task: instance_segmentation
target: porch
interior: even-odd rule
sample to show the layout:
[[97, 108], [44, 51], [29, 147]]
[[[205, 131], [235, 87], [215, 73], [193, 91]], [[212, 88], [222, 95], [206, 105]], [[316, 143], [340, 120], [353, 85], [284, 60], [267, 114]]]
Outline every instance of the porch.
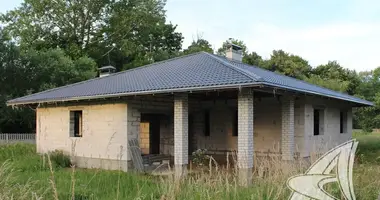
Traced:
[[[171, 159], [179, 176], [185, 174], [192, 152], [198, 149], [204, 149], [221, 163], [226, 162], [226, 153], [237, 152], [237, 163], [243, 177], [249, 177], [253, 164], [253, 156], [273, 156], [280, 157], [284, 160], [293, 160], [295, 156], [300, 156], [300, 150], [296, 154], [295, 136], [299, 135], [302, 141], [304, 133], [304, 127], [301, 118], [301, 106], [295, 107], [295, 97], [267, 93], [250, 89], [243, 89], [239, 91], [233, 90], [198, 93], [178, 94], [167, 96], [153, 96], [137, 97], [128, 103], [129, 115], [132, 122], [139, 119], [139, 124], [129, 128], [138, 132], [136, 135], [128, 131], [130, 135], [134, 135], [139, 141], [141, 150], [144, 155], [164, 155]], [[300, 122], [295, 124], [295, 119]]]

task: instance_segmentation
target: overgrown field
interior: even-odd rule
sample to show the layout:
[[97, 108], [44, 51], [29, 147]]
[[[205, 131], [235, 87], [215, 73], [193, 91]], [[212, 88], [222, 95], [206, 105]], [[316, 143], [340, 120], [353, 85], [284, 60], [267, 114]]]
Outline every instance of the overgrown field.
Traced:
[[[255, 167], [264, 168], [270, 166], [270, 170], [262, 174], [259, 169], [255, 175], [253, 185], [247, 188], [239, 187], [232, 169], [228, 172], [224, 169], [212, 167], [211, 173], [207, 167], [203, 173], [193, 173], [181, 182], [177, 182], [171, 177], [160, 177], [115, 171], [93, 170], [86, 170], [67, 167], [67, 158], [57, 153], [52, 154], [49, 158], [36, 154], [34, 145], [17, 144], [0, 146], [0, 199], [74, 199], [78, 200], [91, 199], [203, 199], [287, 199], [290, 192], [286, 187], [286, 179], [293, 174], [301, 173], [300, 165], [289, 166], [285, 171], [280, 162], [272, 161]], [[354, 168], [354, 186], [357, 199], [376, 199], [380, 191], [380, 140], [380, 134], [365, 135], [357, 132], [355, 136], [360, 141], [357, 153], [357, 158]], [[326, 188], [336, 195], [340, 195], [336, 185]]]

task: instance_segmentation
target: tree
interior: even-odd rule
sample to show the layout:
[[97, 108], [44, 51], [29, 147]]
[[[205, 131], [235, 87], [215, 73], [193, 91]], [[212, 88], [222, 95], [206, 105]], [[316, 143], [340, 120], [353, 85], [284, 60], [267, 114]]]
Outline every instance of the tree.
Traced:
[[345, 81], [337, 79], [329, 79], [323, 78], [317, 75], [312, 74], [310, 77], [305, 77], [304, 80], [310, 83], [317, 85], [337, 91], [342, 92], [347, 92], [350, 83], [348, 82], [350, 81]]
[[248, 64], [251, 65], [262, 67], [266, 65], [265, 64], [264, 62], [265, 62], [260, 55], [259, 56], [256, 52], [252, 52], [243, 57], [243, 62]]
[[95, 77], [97, 71], [96, 64], [93, 60], [85, 56], [81, 57], [76, 60], [72, 60], [69, 56], [65, 55], [64, 51], [60, 49], [49, 49], [45, 50], [38, 51], [34, 50], [30, 50], [22, 54], [23, 64], [28, 71], [27, 74], [30, 82], [29, 85], [31, 92], [37, 92], [52, 88], [61, 86], [80, 81], [86, 80]]
[[338, 91], [346, 92], [347, 93], [353, 95], [358, 87], [360, 82], [360, 78], [359, 77], [355, 71], [343, 68], [337, 61], [329, 61], [327, 64], [318, 66], [312, 70], [312, 74], [319, 77], [322, 81], [335, 80], [340, 84], [336, 86], [331, 86], [334, 87], [339, 87]]
[[186, 49], [185, 48], [184, 53], [185, 55], [194, 53], [203, 51], [206, 52], [213, 53], [213, 50], [211, 45], [207, 40], [200, 38], [196, 39], [198, 40], [193, 40], [192, 44]]
[[92, 78], [96, 75], [96, 63], [91, 59], [87, 57], [81, 57], [74, 61], [60, 49], [49, 49], [37, 51], [33, 49], [28, 51], [23, 51], [0, 30], [0, 114], [0, 132], [32, 132], [34, 128], [34, 123], [35, 113], [29, 108], [25, 108], [13, 109], [5, 105], [6, 101], [18, 97], [56, 87]]
[[14, 110], [6, 106], [5, 102], [11, 98], [20, 96], [24, 94], [28, 88], [29, 80], [25, 77], [27, 77], [27, 70], [23, 67], [19, 49], [14, 43], [8, 40], [1, 30], [0, 31], [0, 100], [0, 132], [29, 132], [33, 127], [33, 121], [29, 119], [33, 119], [34, 113], [26, 109], [22, 109]]
[[166, 24], [165, 8], [165, 0], [83, 0], [79, 1], [65, 0], [27, 0], [19, 7], [1, 16], [1, 23], [6, 24], [5, 31], [20, 45], [23, 50], [32, 48], [38, 50], [60, 48], [71, 58], [75, 60], [83, 56], [88, 56], [94, 59], [99, 66], [111, 64], [120, 70], [126, 68], [130, 68], [155, 61], [161, 60], [176, 55], [181, 48], [182, 38], [181, 33], [175, 32], [176, 26], [170, 24]]
[[356, 90], [356, 94], [360, 97], [368, 100], [374, 102], [375, 106], [371, 107], [358, 108], [355, 110], [354, 121], [354, 127], [363, 129], [370, 132], [374, 128], [380, 128], [380, 67], [379, 67], [372, 71], [362, 72], [358, 74], [360, 82]]
[[309, 77], [311, 70], [311, 66], [307, 63], [309, 62], [305, 60], [299, 56], [287, 53], [282, 50], [274, 50], [270, 58], [263, 67], [271, 71], [275, 71], [283, 74], [289, 76], [300, 79], [305, 79], [303, 78]]

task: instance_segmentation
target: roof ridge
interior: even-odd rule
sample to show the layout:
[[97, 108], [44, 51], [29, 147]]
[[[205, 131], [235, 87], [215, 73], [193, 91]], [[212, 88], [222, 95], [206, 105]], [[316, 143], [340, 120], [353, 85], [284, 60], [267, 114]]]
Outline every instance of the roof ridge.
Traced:
[[125, 73], [148, 67], [150, 67], [150, 66], [163, 63], [178, 59], [191, 56], [202, 53], [203, 52], [198, 52], [190, 54], [180, 56], [165, 60], [157, 62], [152, 63], [147, 65], [145, 65], [138, 67], [122, 71], [111, 74], [107, 76], [99, 77], [97, 77], [82, 81], [66, 85], [58, 87], [53, 88], [35, 93], [21, 97], [7, 101], [8, 102], [10, 102], [25, 98], [30, 97], [41, 94], [54, 91], [60, 89], [69, 87], [85, 83], [93, 81], [107, 78], [111, 77]]
[[205, 52], [201, 51], [204, 53], [214, 59], [218, 62], [221, 63], [226, 66], [246, 76], [254, 81], [264, 81], [263, 78], [257, 75], [253, 75], [250, 73], [231, 64], [226, 61], [222, 60], [222, 58], [220, 58], [213, 54], [207, 53], [209, 52]]

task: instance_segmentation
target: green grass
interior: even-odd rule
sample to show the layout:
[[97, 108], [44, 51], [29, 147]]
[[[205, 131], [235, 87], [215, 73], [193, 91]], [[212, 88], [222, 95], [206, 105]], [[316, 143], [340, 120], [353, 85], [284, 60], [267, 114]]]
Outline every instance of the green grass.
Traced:
[[354, 136], [359, 142], [358, 148], [356, 154], [357, 159], [358, 157], [358, 162], [361, 163], [373, 164], [380, 165], [380, 133], [361, 133], [356, 132], [355, 134], [354, 132]]
[[[12, 194], [14, 199], [36, 199], [40, 196], [44, 199], [72, 199], [72, 195], [77, 200], [88, 199], [203, 199], [287, 199], [290, 193], [285, 184], [288, 177], [294, 174], [300, 174], [300, 169], [289, 168], [288, 172], [278, 163], [267, 164], [271, 170], [265, 177], [255, 174], [252, 187], [238, 187], [236, 176], [223, 170], [216, 170], [211, 174], [205, 173], [189, 175], [187, 179], [176, 183], [172, 177], [160, 177], [116, 171], [64, 168], [60, 167], [60, 160], [52, 159], [52, 170], [50, 170], [46, 157], [36, 154], [34, 145], [22, 144], [0, 146], [0, 164], [4, 164], [0, 169], [0, 199], [11, 199]], [[380, 134], [370, 134], [354, 133], [359, 143], [356, 162], [354, 168], [354, 186], [357, 199], [376, 199], [380, 191], [380, 167], [379, 163], [380, 149]], [[336, 186], [332, 185], [328, 189], [336, 195], [340, 193]]]

